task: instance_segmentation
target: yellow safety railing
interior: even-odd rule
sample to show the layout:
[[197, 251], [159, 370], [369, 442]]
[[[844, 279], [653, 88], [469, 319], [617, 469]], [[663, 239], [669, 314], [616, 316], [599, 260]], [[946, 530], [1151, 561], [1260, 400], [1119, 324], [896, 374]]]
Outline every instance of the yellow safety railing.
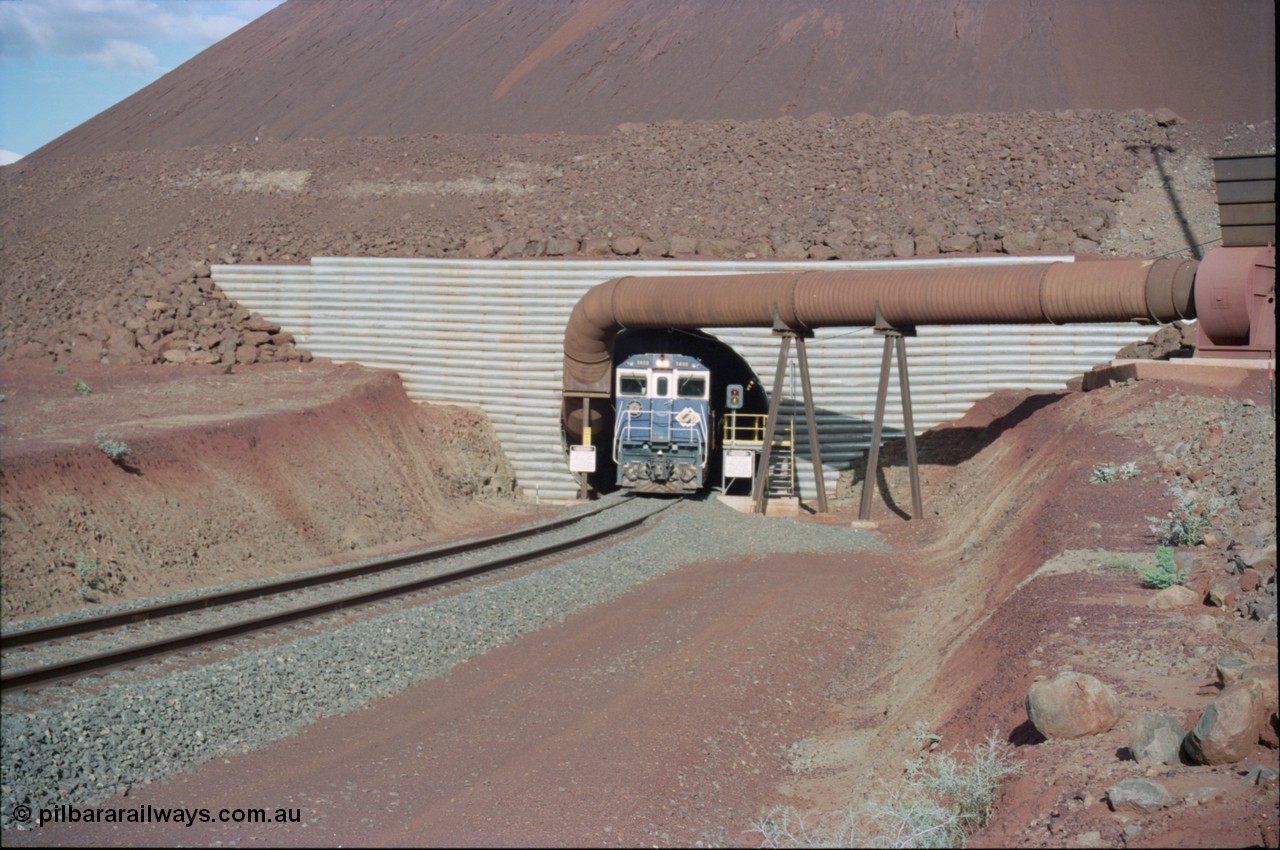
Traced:
[[[722, 446], [726, 448], [751, 448], [758, 449], [763, 446], [767, 422], [767, 414], [744, 414], [729, 410], [724, 416], [722, 422]], [[775, 429], [774, 445], [785, 447], [792, 446], [792, 422], [780, 417]]]

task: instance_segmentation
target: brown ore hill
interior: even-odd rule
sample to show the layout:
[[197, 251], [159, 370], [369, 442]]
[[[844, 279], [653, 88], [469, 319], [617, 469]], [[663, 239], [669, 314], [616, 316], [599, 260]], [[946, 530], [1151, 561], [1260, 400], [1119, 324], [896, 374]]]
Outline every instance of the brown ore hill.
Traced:
[[1273, 4], [1256, 0], [1210, 3], [1151, 0], [903, 0], [869, 3], [793, 0], [673, 3], [656, 0], [537, 0], [290, 0], [141, 91], [42, 148], [39, 155], [100, 154], [108, 151], [311, 138], [400, 136], [430, 133], [605, 133], [623, 122], [778, 118], [894, 112], [947, 114], [1090, 108], [1100, 109], [1169, 108], [1191, 121], [1261, 120], [1275, 113]]

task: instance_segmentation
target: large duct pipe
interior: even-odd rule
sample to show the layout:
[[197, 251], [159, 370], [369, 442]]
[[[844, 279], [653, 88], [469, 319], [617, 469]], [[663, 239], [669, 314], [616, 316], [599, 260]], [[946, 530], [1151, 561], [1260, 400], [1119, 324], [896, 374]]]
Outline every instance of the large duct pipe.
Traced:
[[589, 290], [573, 309], [564, 335], [564, 394], [602, 396], [610, 395], [613, 338], [623, 328], [772, 327], [776, 321], [794, 330], [882, 324], [899, 328], [938, 324], [1054, 324], [1125, 321], [1162, 322], [1195, 318], [1193, 283], [1198, 263], [1188, 260], [1103, 260], [1087, 262], [923, 269], [748, 274], [729, 276], [626, 277], [609, 280]]

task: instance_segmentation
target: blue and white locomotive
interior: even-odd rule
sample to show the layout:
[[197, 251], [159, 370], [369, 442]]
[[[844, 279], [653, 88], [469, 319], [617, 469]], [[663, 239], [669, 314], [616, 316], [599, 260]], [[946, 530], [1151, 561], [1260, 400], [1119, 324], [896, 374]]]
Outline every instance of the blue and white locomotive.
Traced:
[[711, 374], [698, 359], [685, 355], [644, 353], [630, 356], [617, 366], [615, 374], [615, 417], [612, 454], [617, 470], [617, 484], [621, 487], [644, 493], [688, 494], [701, 490], [705, 482], [714, 433], [710, 396]]

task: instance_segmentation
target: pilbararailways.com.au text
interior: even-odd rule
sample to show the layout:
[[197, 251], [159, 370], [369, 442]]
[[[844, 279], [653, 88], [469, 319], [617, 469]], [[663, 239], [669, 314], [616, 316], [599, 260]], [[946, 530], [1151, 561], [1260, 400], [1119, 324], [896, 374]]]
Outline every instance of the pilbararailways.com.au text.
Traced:
[[169, 807], [158, 807], [148, 804], [115, 808], [100, 808], [82, 807], [66, 804], [38, 808], [22, 804], [14, 805], [12, 814], [15, 821], [37, 827], [53, 824], [84, 823], [125, 824], [181, 824], [189, 828], [197, 823], [278, 824], [301, 824], [301, 808], [223, 808], [215, 811], [207, 808]]

